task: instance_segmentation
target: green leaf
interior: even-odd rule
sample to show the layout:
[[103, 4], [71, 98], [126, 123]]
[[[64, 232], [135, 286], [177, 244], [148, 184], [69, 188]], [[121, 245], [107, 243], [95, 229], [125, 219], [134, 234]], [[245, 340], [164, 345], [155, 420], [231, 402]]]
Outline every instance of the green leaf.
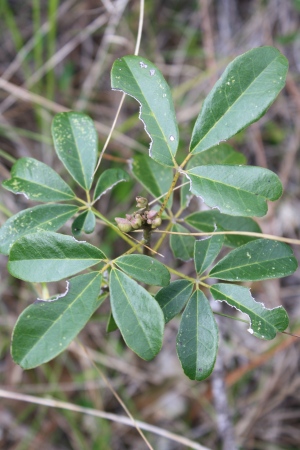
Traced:
[[[135, 177], [145, 188], [155, 198], [159, 197], [164, 194], [167, 193], [171, 185], [173, 178], [173, 169], [165, 167], [157, 163], [146, 155], [139, 154], [134, 156], [132, 164], [132, 172]], [[172, 195], [168, 202], [168, 207], [171, 208], [173, 195]], [[159, 201], [163, 202], [163, 198]]]
[[87, 234], [91, 234], [94, 231], [96, 223], [96, 219], [94, 213], [90, 210], [86, 210], [77, 217], [75, 219], [72, 225], [72, 232], [74, 236], [78, 236], [79, 235], [83, 232]]
[[78, 211], [78, 207], [73, 205], [59, 204], [51, 204], [47, 205], [41, 205], [21, 211], [7, 220], [0, 230], [0, 252], [4, 254], [9, 254], [10, 248], [17, 239], [28, 234], [44, 231], [57, 231], [70, 218]]
[[131, 181], [129, 176], [123, 169], [117, 168], [119, 169], [111, 168], [113, 169], [108, 169], [103, 172], [98, 179], [94, 193], [94, 201], [97, 200], [109, 190], [113, 188], [117, 184], [124, 181]]
[[246, 157], [241, 153], [234, 150], [228, 143], [222, 143], [218, 145], [211, 148], [192, 157], [189, 161], [187, 165], [188, 169], [199, 166], [204, 165], [220, 164], [225, 165], [241, 165], [246, 164]]
[[119, 90], [129, 95], [137, 100], [140, 105], [140, 113], [139, 118], [143, 122], [145, 129], [151, 140], [149, 155], [160, 164], [173, 167], [176, 166], [175, 157], [179, 142], [179, 137], [173, 102], [170, 89], [162, 74], [153, 63], [142, 57], [129, 55], [115, 61], [112, 68], [111, 77], [111, 82], [113, 90]]
[[[193, 236], [179, 235], [170, 235], [170, 246], [175, 258], [178, 258], [182, 260], [187, 261], [193, 258], [195, 238]], [[189, 233], [189, 230], [178, 224], [172, 226], [171, 232]]]
[[75, 274], [98, 263], [102, 260], [106, 258], [102, 251], [95, 247], [83, 241], [77, 241], [72, 237], [50, 232], [41, 232], [32, 234], [22, 237], [15, 242], [11, 249], [8, 267], [9, 272], [14, 276], [26, 281], [37, 282], [48, 282], [57, 281]]
[[71, 200], [75, 198], [75, 194], [72, 190], [56, 172], [49, 166], [33, 158], [20, 158], [13, 166], [11, 172], [11, 179], [3, 182], [2, 186], [6, 189], [16, 194], [23, 194], [28, 198], [35, 201], [44, 202]]
[[184, 209], [188, 207], [192, 197], [193, 197], [193, 195], [190, 190], [190, 183], [185, 184], [183, 183], [186, 183], [186, 179], [185, 179], [181, 182], [185, 185], [183, 185], [180, 190], [180, 206], [183, 210]]
[[92, 119], [84, 114], [71, 111], [57, 114], [53, 119], [52, 128], [52, 134], [55, 148], [57, 155], [76, 182], [85, 190], [89, 190], [92, 184], [97, 154], [97, 134]]
[[126, 273], [134, 278], [139, 281], [150, 285], [167, 286], [170, 282], [170, 274], [166, 267], [160, 262], [148, 256], [144, 255], [124, 255], [115, 260], [116, 265]]
[[201, 240], [195, 241], [194, 255], [196, 274], [200, 275], [210, 266], [218, 255], [222, 248], [224, 240], [224, 235], [217, 235]]
[[187, 280], [177, 280], [170, 283], [168, 287], [161, 288], [155, 296], [155, 298], [162, 310], [164, 315], [165, 323], [167, 323], [177, 315], [181, 312], [191, 295], [193, 287], [193, 283]]
[[107, 323], [106, 332], [109, 333], [118, 330], [118, 327], [115, 321], [112, 313], [110, 313], [109, 318]]
[[210, 290], [215, 299], [221, 301], [225, 301], [231, 306], [248, 315], [252, 326], [248, 330], [249, 332], [259, 338], [269, 340], [275, 338], [277, 332], [283, 331], [288, 327], [289, 321], [288, 316], [285, 310], [282, 306], [271, 309], [266, 308], [262, 303], [259, 303], [251, 296], [250, 289], [240, 286], [220, 283], [212, 286]]
[[143, 288], [125, 274], [117, 269], [111, 271], [110, 280], [110, 284], [111, 306], [113, 315], [116, 323], [128, 347], [144, 360], [152, 360], [160, 350], [162, 346], [164, 327], [164, 318], [161, 309], [154, 298]]
[[191, 192], [196, 195], [201, 197], [208, 206], [219, 209], [223, 213], [227, 213], [232, 215], [253, 216], [262, 216], [266, 214], [267, 210], [267, 200], [275, 201], [282, 195], [282, 185], [277, 175], [269, 170], [263, 168], [251, 166], [209, 165], [192, 168], [186, 173], [191, 182]]
[[242, 246], [232, 251], [214, 266], [209, 275], [215, 278], [231, 281], [251, 281], [276, 278], [283, 277], [291, 274], [296, 270], [298, 265], [291, 248], [286, 244], [272, 240], [264, 239], [258, 239]]
[[182, 316], [179, 331], [177, 337], [177, 353], [185, 374], [191, 379], [200, 381], [208, 377], [213, 370], [218, 350], [218, 329], [209, 303], [202, 291], [198, 290], [192, 296], [189, 301]]
[[[205, 211], [193, 213], [185, 218], [185, 222], [197, 229], [204, 232], [212, 232], [217, 230], [230, 231], [245, 231], [261, 233], [261, 230], [259, 226], [253, 219], [246, 217], [231, 216], [226, 214], [223, 214], [215, 210], [208, 211]], [[258, 238], [255, 237], [234, 235], [225, 235], [224, 244], [230, 246], [237, 247]]]
[[228, 139], [261, 117], [273, 102], [285, 84], [285, 80], [288, 68], [288, 61], [277, 49], [270, 47], [262, 47], [253, 49], [238, 57], [230, 63], [204, 102], [200, 113], [195, 124], [191, 139], [190, 152], [199, 153], [216, 145], [220, 142]]
[[12, 342], [12, 357], [15, 362], [25, 369], [31, 369], [51, 360], [67, 348], [70, 343], [82, 329], [88, 321], [101, 302], [98, 298], [101, 284], [101, 274], [96, 272], [86, 274], [77, 276], [71, 279], [66, 293], [62, 295], [58, 295], [56, 299], [49, 301], [38, 300], [33, 304], [26, 308], [19, 317], [13, 331]]

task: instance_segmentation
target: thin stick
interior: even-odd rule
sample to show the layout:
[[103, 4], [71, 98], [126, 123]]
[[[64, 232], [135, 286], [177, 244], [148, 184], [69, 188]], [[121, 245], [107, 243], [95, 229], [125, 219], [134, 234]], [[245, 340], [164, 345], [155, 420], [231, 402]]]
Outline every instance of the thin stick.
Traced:
[[[89, 408], [83, 407], [66, 402], [62, 402], [62, 401], [22, 394], [6, 390], [0, 389], [0, 397], [15, 400], [31, 403], [54, 408], [58, 408], [81, 413], [109, 420], [133, 427], [136, 426], [130, 418]], [[210, 450], [210, 449], [186, 438], [167, 431], [163, 429], [146, 423], [141, 421], [135, 421], [141, 429], [145, 430], [164, 437], [182, 444], [189, 448], [197, 450]]]
[[287, 243], [296, 245], [300, 245], [300, 240], [296, 239], [286, 238], [278, 236], [273, 236], [273, 235], [255, 232], [228, 231], [208, 232], [202, 232], [198, 233], [188, 232], [187, 233], [181, 232], [174, 232], [163, 230], [158, 230], [156, 229], [152, 231], [155, 233], [164, 233], [177, 235], [196, 236], [200, 236], [223, 235], [237, 235], [255, 237], [268, 239]]
[[[120, 112], [124, 102], [126, 94], [124, 93], [123, 92], [119, 106], [112, 125], [104, 145], [99, 157], [94, 173], [95, 174], [99, 167], [103, 156], [107, 148], [118, 119], [119, 117]], [[137, 37], [134, 55], [138, 55], [140, 46], [144, 17], [144, 0], [140, 0], [140, 8], [139, 21]]]
[[95, 368], [102, 378], [109, 389], [120, 404], [126, 413], [127, 414], [134, 424], [138, 432], [141, 436], [150, 450], [154, 450], [153, 448], [138, 425], [136, 421], [125, 404], [120, 397], [113, 387], [108, 379], [104, 374], [103, 372], [96, 364], [90, 356], [86, 347], [80, 342], [80, 344], [84, 351], [87, 357], [90, 362]]

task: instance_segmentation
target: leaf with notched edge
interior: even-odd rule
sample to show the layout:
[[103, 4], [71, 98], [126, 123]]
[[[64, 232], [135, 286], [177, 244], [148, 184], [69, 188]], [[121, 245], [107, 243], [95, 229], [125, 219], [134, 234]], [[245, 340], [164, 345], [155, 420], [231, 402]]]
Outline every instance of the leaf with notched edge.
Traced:
[[173, 102], [170, 89], [162, 74], [155, 65], [146, 59], [139, 56], [129, 55], [116, 60], [113, 65], [111, 73], [111, 85], [114, 90], [119, 90], [131, 96], [139, 102], [140, 106], [140, 119], [144, 124], [145, 129], [152, 141], [150, 145], [149, 156], [159, 163], [171, 167], [176, 166], [175, 157], [179, 142], [179, 136], [178, 129]]

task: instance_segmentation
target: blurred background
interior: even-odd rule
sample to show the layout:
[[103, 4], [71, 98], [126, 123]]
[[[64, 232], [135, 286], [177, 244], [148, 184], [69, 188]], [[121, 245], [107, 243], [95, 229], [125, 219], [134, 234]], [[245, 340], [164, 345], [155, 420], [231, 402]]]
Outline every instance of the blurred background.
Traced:
[[[1, 257], [0, 310], [0, 388], [13, 392], [53, 398], [74, 404], [124, 415], [122, 408], [106, 386], [90, 359], [100, 366], [135, 418], [188, 438], [210, 449], [281, 450], [300, 450], [300, 412], [299, 339], [281, 334], [273, 342], [260, 341], [246, 332], [247, 324], [224, 318], [219, 321], [221, 332], [219, 371], [213, 376], [201, 383], [189, 381], [182, 372], [174, 347], [180, 318], [175, 318], [166, 327], [164, 347], [154, 361], [146, 364], [125, 347], [117, 331], [108, 335], [105, 328], [110, 309], [104, 304], [81, 333], [80, 340], [91, 350], [89, 359], [77, 342], [52, 362], [26, 372], [12, 362], [10, 354], [10, 337], [18, 315], [37, 298], [37, 287], [12, 278], [6, 271], [7, 257]], [[94, 119], [99, 135], [99, 150], [103, 147], [122, 95], [110, 89], [110, 69], [115, 58], [134, 52], [141, 4], [136, 0], [0, 0], [0, 181], [8, 178], [12, 164], [18, 157], [31, 156], [49, 164], [71, 183], [69, 176], [58, 161], [53, 149], [50, 128], [55, 113], [71, 109], [86, 112]], [[180, 151], [183, 156], [187, 151], [192, 130], [203, 100], [227, 64], [236, 56], [254, 47], [268, 44], [277, 47], [289, 60], [290, 68], [286, 87], [263, 118], [230, 140], [231, 145], [245, 155], [249, 164], [267, 167], [279, 175], [284, 186], [284, 193], [280, 201], [270, 205], [268, 215], [259, 221], [264, 232], [299, 240], [300, 214], [300, 167], [298, 151], [300, 143], [300, 0], [213, 0], [168, 1], [146, 0], [140, 55], [154, 62], [164, 74], [172, 89], [181, 136]], [[102, 450], [145, 449], [146, 445], [134, 428], [75, 412], [11, 400], [0, 399], [0, 448], [7, 450]], [[138, 117], [137, 103], [128, 97], [121, 111], [116, 130], [109, 145], [103, 167], [124, 166], [129, 172], [128, 163], [134, 152], [147, 152], [149, 140]], [[290, 316], [290, 332], [300, 335], [300, 275], [299, 271], [286, 279], [252, 283], [251, 288], [255, 298], [270, 308], [283, 304]], [[134, 195], [146, 195], [142, 186], [133, 181], [115, 188], [101, 199], [101, 213], [111, 218], [132, 211]], [[110, 258], [127, 249], [125, 243], [117, 241], [114, 233], [99, 226], [88, 241], [98, 245]], [[13, 214], [32, 204], [22, 196], [15, 196], [0, 187], [0, 225]], [[145, 433], [156, 450], [178, 450], [189, 447], [152, 433]], [[191, 263], [178, 264], [178, 269], [188, 274], [193, 270]], [[64, 283], [51, 286], [53, 293], [64, 291]], [[221, 407], [217, 400], [226, 394], [229, 402]], [[163, 250], [167, 259], [170, 252], [167, 243]], [[70, 223], [60, 231], [70, 234]], [[296, 256], [300, 261], [300, 250], [294, 247]]]

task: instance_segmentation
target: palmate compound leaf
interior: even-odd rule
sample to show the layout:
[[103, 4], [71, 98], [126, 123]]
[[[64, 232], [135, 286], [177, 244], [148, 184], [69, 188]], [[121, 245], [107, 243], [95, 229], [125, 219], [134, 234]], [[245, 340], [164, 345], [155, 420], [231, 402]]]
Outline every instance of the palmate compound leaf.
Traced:
[[[168, 192], [173, 180], [173, 169], [168, 167], [168, 168], [163, 166], [152, 159], [148, 155], [138, 154], [133, 157], [131, 168], [132, 172], [135, 177], [155, 199]], [[172, 204], [173, 195], [172, 194], [166, 206], [170, 208]], [[163, 198], [159, 199], [162, 203]]]
[[54, 118], [52, 124], [52, 134], [55, 148], [57, 155], [76, 182], [85, 190], [89, 190], [92, 185], [97, 154], [97, 134], [92, 119], [88, 116], [81, 113], [71, 111], [57, 114]]
[[238, 310], [248, 315], [251, 325], [248, 331], [252, 334], [259, 338], [269, 340], [275, 338], [277, 332], [285, 331], [289, 323], [288, 315], [282, 306], [271, 309], [266, 308], [262, 303], [256, 302], [254, 298], [251, 296], [250, 289], [242, 286], [238, 286], [230, 284], [219, 283], [214, 285], [210, 289], [212, 294], [215, 299], [219, 301], [224, 301]]
[[33, 282], [50, 282], [60, 280], [75, 274], [98, 263], [106, 258], [102, 251], [90, 244], [83, 241], [77, 241], [72, 237], [50, 232], [42, 232], [32, 234], [22, 237], [15, 242], [11, 249], [8, 265], [9, 272], [14, 276], [23, 280]]
[[194, 256], [195, 265], [196, 273], [200, 275], [210, 266], [218, 255], [222, 248], [224, 240], [224, 235], [215, 235], [204, 239], [195, 241]]
[[51, 204], [47, 205], [41, 205], [31, 208], [26, 209], [18, 213], [7, 220], [0, 230], [0, 252], [7, 255], [8, 254], [13, 243], [21, 237], [29, 234], [44, 231], [56, 231], [63, 225], [78, 211], [78, 207], [73, 205], [61, 204]]
[[109, 190], [113, 188], [117, 184], [124, 181], [129, 181], [130, 179], [129, 175], [123, 169], [117, 168], [112, 168], [106, 170], [102, 172], [97, 182], [94, 193], [94, 201], [97, 200]]
[[215, 265], [210, 272], [209, 276], [229, 281], [253, 281], [283, 277], [292, 274], [297, 268], [298, 264], [291, 248], [285, 244], [277, 241], [266, 239], [257, 239], [233, 250]]
[[165, 265], [151, 257], [144, 255], [124, 255], [115, 260], [115, 264], [126, 273], [134, 278], [139, 281], [150, 285], [165, 286], [169, 285], [170, 281], [170, 274], [168, 270]]
[[[170, 246], [175, 258], [178, 258], [182, 260], [187, 261], [193, 258], [195, 237], [191, 236], [178, 234], [170, 234]], [[188, 229], [179, 224], [174, 224], [171, 229], [172, 232], [181, 233], [189, 233]]]
[[53, 202], [58, 201], [71, 200], [75, 198], [75, 194], [72, 190], [58, 174], [49, 166], [33, 158], [29, 158], [20, 158], [13, 166], [11, 172], [11, 179], [5, 181], [1, 184], [4, 188], [16, 194], [23, 194], [29, 199], [40, 202]]
[[179, 137], [173, 102], [170, 89], [162, 74], [153, 63], [144, 58], [137, 56], [130, 55], [119, 59], [114, 62], [111, 73], [111, 85], [114, 90], [119, 90], [135, 98], [140, 103], [140, 119], [143, 123], [146, 131], [151, 139], [149, 154], [154, 160], [163, 165], [172, 167], [176, 166], [175, 157], [179, 142]]
[[[231, 216], [226, 214], [223, 214], [216, 210], [211, 210], [207, 211], [203, 211], [194, 213], [184, 218], [186, 222], [198, 230], [205, 232], [212, 232], [217, 230], [230, 231], [243, 231], [261, 233], [261, 230], [259, 226], [253, 219], [246, 217]], [[231, 235], [224, 235], [224, 245], [233, 247], [237, 247], [242, 245], [257, 238], [249, 236]]]
[[91, 316], [105, 298], [99, 299], [101, 280], [101, 274], [98, 272], [91, 272], [91, 273], [80, 275], [71, 279], [68, 286], [66, 294], [60, 295], [56, 299], [49, 301], [44, 301], [38, 300], [33, 304], [26, 308], [19, 317], [14, 329], [12, 339], [12, 357], [15, 362], [25, 369], [31, 369], [51, 360], [67, 348], [70, 343], [77, 335], [89, 320]]
[[205, 100], [194, 127], [191, 140], [190, 151], [196, 154], [212, 147], [223, 141], [228, 139], [261, 117], [273, 102], [285, 84], [285, 80], [288, 68], [288, 61], [278, 50], [272, 47], [259, 47], [251, 50], [233, 60], [228, 66]]
[[270, 170], [258, 167], [250, 166], [220, 165], [207, 165], [192, 168], [186, 172], [191, 184], [191, 191], [195, 196], [200, 196], [207, 205], [213, 208], [218, 208], [220, 212], [232, 215], [249, 216], [262, 216], [266, 214], [267, 210], [267, 200], [275, 201], [282, 195], [282, 185], [277, 175]]
[[187, 280], [177, 280], [172, 282], [167, 286], [159, 290], [155, 297], [163, 312], [165, 320], [165, 323], [167, 323], [177, 315], [181, 312], [191, 295], [193, 287], [193, 283]]
[[156, 301], [146, 290], [125, 274], [117, 269], [112, 269], [110, 277], [110, 299], [113, 316], [127, 346], [144, 360], [152, 360], [160, 350], [162, 346], [164, 327], [164, 317], [160, 307]]
[[176, 346], [178, 356], [185, 374], [191, 379], [200, 381], [208, 377], [213, 370], [218, 350], [218, 328], [211, 309], [209, 302], [202, 291], [198, 290], [193, 293], [183, 313], [178, 333]]

